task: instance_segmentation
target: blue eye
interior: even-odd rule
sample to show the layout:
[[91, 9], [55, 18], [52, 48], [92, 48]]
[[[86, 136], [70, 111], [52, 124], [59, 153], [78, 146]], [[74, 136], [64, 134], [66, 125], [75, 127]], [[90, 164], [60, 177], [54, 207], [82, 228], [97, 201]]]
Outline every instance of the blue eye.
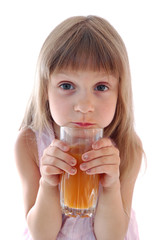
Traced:
[[64, 90], [73, 90], [74, 88], [72, 84], [68, 83], [64, 83], [60, 85], [60, 89], [61, 88]]
[[106, 85], [102, 84], [98, 85], [95, 87], [95, 90], [100, 91], [104, 91], [108, 90], [108, 87]]

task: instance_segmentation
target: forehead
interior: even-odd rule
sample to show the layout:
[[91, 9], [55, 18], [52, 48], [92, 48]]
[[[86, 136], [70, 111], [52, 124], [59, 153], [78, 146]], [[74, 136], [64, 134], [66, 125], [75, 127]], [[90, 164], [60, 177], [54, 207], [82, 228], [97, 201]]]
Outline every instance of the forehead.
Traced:
[[111, 74], [108, 73], [104, 71], [93, 71], [89, 70], [83, 71], [69, 71], [65, 70], [63, 71], [57, 71], [52, 73], [51, 76], [51, 80], [54, 81], [68, 80], [69, 81], [78, 81], [82, 80], [86, 81], [88, 80], [93, 82], [98, 81], [111, 83], [115, 83], [118, 82], [118, 76]]

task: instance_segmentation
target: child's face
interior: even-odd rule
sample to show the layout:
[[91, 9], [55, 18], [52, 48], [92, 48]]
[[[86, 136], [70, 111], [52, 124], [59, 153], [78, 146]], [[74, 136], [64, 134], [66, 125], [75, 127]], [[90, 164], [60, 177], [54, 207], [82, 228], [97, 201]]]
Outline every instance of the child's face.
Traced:
[[57, 127], [59, 126], [82, 127], [99, 127], [104, 128], [108, 126], [111, 122], [113, 118], [115, 113], [118, 94], [118, 85], [119, 83], [117, 78], [104, 72], [95, 72], [86, 70], [88, 71], [65, 71], [54, 73], [52, 73], [49, 83], [48, 90], [48, 97], [50, 108], [51, 114]]

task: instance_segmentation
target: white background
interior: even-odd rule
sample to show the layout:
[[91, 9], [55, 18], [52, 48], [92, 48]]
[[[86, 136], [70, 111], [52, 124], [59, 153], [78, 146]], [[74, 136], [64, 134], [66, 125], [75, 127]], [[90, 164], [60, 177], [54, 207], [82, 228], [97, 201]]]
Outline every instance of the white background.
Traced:
[[136, 129], [143, 142], [144, 147], [147, 157], [147, 169], [144, 173], [144, 165], [137, 181], [133, 202], [133, 208], [135, 209], [139, 227], [140, 239], [145, 240], [160, 239], [159, 223], [160, 211], [160, 159], [159, 155], [160, 143], [159, 139], [160, 131], [160, 113], [159, 109], [160, 101], [160, 6], [157, 0], [129, 0], [91, 1], [83, 0], [77, 1], [73, 0], [61, 1], [16, 0], [0, 1], [0, 230], [2, 238], [8, 240], [13, 239], [17, 240], [21, 237], [24, 226], [24, 216], [21, 193], [21, 187], [14, 162], [13, 149], [15, 139], [33, 83], [36, 62], [41, 47], [45, 39], [55, 26], [68, 17], [75, 15], [98, 15], [105, 18], [115, 27], [122, 37], [127, 47], [131, 68], [134, 99], [135, 121]]

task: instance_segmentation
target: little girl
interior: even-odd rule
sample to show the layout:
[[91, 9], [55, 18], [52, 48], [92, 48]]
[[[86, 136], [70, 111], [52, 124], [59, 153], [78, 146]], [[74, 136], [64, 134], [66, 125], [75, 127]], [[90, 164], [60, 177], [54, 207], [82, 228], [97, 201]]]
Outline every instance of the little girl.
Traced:
[[[25, 239], [39, 240], [72, 239], [78, 240], [82, 239], [89, 240], [93, 239], [102, 240], [139, 240], [135, 217], [132, 207], [132, 198], [136, 179], [140, 168], [143, 151], [141, 142], [134, 130], [131, 81], [128, 59], [125, 46], [121, 38], [114, 28], [104, 19], [94, 16], [86, 17], [73, 17], [66, 20], [54, 29], [46, 40], [41, 50], [38, 61], [36, 81], [21, 127], [15, 146], [15, 155], [17, 167], [22, 181], [27, 228], [25, 235]], [[60, 206], [60, 198], [59, 189], [60, 175], [64, 172], [74, 175], [76, 171], [76, 159], [69, 155], [69, 146], [59, 140], [60, 126], [66, 126], [82, 128], [92, 128], [99, 127], [104, 129], [104, 137], [93, 144], [92, 150], [82, 155], [83, 162], [79, 168], [89, 174], [100, 174], [100, 189], [95, 215], [89, 218], [74, 217], [68, 217], [62, 214]]]

